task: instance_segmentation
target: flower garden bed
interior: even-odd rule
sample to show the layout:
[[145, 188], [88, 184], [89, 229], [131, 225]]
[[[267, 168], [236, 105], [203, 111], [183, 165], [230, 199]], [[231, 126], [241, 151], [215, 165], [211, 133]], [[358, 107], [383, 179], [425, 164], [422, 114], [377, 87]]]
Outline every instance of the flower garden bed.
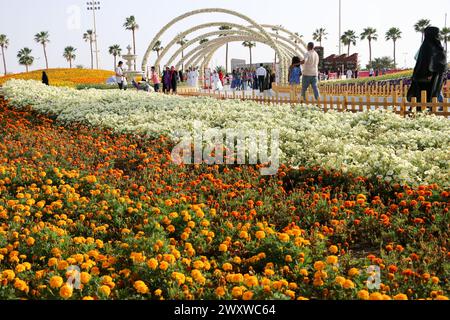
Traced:
[[[297, 170], [282, 166], [277, 176], [262, 178], [255, 166], [228, 167], [218, 166], [176, 166], [170, 160], [171, 141], [161, 137], [152, 138], [118, 133], [75, 124], [65, 126], [33, 111], [13, 109], [1, 100], [0, 113], [0, 261], [0, 299], [274, 299], [446, 299], [449, 294], [450, 267], [448, 246], [449, 214], [449, 193], [437, 185], [406, 187], [313, 167], [302, 167]], [[379, 266], [381, 283], [377, 289], [368, 289], [365, 282], [369, 275], [365, 272], [369, 266]], [[71, 265], [80, 270], [80, 289], [66, 285], [66, 280], [75, 274], [66, 271]]]

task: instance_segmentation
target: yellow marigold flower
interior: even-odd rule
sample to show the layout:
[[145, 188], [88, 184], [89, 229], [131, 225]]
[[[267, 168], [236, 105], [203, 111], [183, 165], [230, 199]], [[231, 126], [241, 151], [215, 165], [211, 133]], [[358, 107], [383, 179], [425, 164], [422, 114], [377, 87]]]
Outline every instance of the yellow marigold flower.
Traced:
[[134, 287], [138, 293], [143, 294], [149, 293], [148, 292], [149, 290], [147, 286], [143, 281], [139, 280], [134, 283]]
[[164, 271], [168, 269], [169, 265], [169, 263], [165, 261], [162, 261], [159, 266], [160, 269]]
[[233, 287], [232, 292], [232, 296], [235, 298], [240, 298], [242, 295], [243, 294], [242, 289], [241, 287]]
[[351, 277], [353, 277], [359, 275], [360, 272], [359, 271], [357, 268], [352, 268], [348, 271], [348, 275]]
[[155, 270], [156, 270], [158, 266], [158, 261], [156, 260], [158, 259], [152, 258], [147, 261], [147, 265], [150, 269]]
[[346, 280], [345, 278], [341, 276], [337, 276], [335, 280], [335, 282], [341, 286], [343, 286]]
[[271, 269], [266, 269], [265, 268], [264, 273], [266, 276], [271, 276], [275, 274], [275, 272]]
[[197, 260], [193, 262], [193, 267], [196, 269], [203, 269], [205, 265], [201, 260]]
[[226, 244], [220, 244], [219, 247], [219, 251], [222, 252], [227, 252], [228, 248]]
[[11, 281], [15, 278], [15, 274], [13, 270], [7, 269], [9, 270], [4, 270], [2, 273], [2, 278], [4, 279], [8, 279], [6, 280]]
[[18, 264], [15, 269], [16, 273], [20, 273], [25, 271], [26, 269], [26, 267], [22, 264]]
[[408, 298], [406, 294], [400, 294], [402, 293], [398, 294], [393, 297], [395, 301], [396, 300], [408, 300]]
[[375, 293], [371, 293], [369, 297], [369, 300], [383, 300], [383, 296], [382, 294], [378, 292], [373, 292]]
[[300, 275], [304, 276], [305, 277], [309, 276], [308, 275], [308, 271], [307, 270], [303, 268], [303, 269], [300, 270]]
[[27, 242], [28, 247], [29, 246], [33, 246], [35, 243], [35, 239], [33, 237], [29, 237], [26, 242]]
[[355, 284], [350, 280], [348, 279], [347, 278], [343, 284], [343, 288], [346, 289], [351, 289], [355, 288]]
[[439, 295], [434, 299], [437, 300], [449, 300], [449, 298], [447, 296]]
[[220, 286], [221, 287], [217, 287], [215, 291], [216, 295], [220, 297], [224, 296], [226, 292], [225, 291], [224, 287]]
[[162, 292], [162, 290], [160, 289], [158, 289], [154, 291], [155, 296], [161, 296]]
[[86, 296], [81, 299], [83, 300], [94, 300], [94, 298], [90, 296]]
[[322, 279], [320, 278], [315, 278], [313, 282], [313, 285], [317, 287], [324, 285], [324, 283]]
[[291, 290], [287, 290], [286, 289], [285, 294], [291, 298], [293, 301], [295, 298], [295, 292]]
[[440, 281], [438, 277], [434, 276], [430, 278], [432, 279], [431, 280], [433, 284], [438, 284]]
[[224, 263], [222, 267], [223, 270], [226, 271], [232, 271], [233, 267], [232, 264], [228, 263]]
[[322, 261], [318, 261], [314, 263], [314, 269], [317, 270], [323, 270], [325, 266], [324, 262]]
[[184, 274], [183, 273], [173, 272], [172, 275], [173, 278], [177, 281], [178, 285], [181, 285], [185, 283], [186, 278]]
[[73, 289], [71, 285], [65, 284], [65, 285], [61, 287], [59, 293], [62, 298], [67, 299], [71, 297], [73, 293]]
[[329, 248], [329, 252], [332, 254], [336, 254], [338, 251], [338, 247], [335, 245], [331, 245]]
[[266, 236], [265, 232], [263, 231], [257, 231], [255, 234], [256, 238], [260, 240], [265, 238]]
[[239, 237], [242, 239], [247, 239], [248, 237], [248, 233], [246, 231], [242, 231], [239, 233]]
[[369, 297], [369, 292], [366, 290], [360, 290], [357, 295], [359, 299], [364, 300], [368, 300], [370, 296]]
[[52, 257], [52, 259], [51, 257], [48, 261], [48, 265], [49, 267], [53, 267], [53, 266], [57, 265], [58, 261], [57, 258]]
[[90, 280], [91, 279], [91, 275], [89, 273], [85, 272], [81, 272], [80, 276], [80, 280], [83, 284], [87, 284]]
[[89, 183], [96, 183], [97, 181], [97, 180], [96, 176], [92, 175], [89, 175], [85, 177], [85, 180]]
[[289, 242], [290, 238], [288, 234], [286, 233], [280, 233], [278, 237], [280, 241], [285, 242]]
[[109, 297], [109, 296], [111, 292], [111, 291], [110, 287], [106, 285], [102, 285], [101, 287], [100, 285], [99, 291], [101, 294], [107, 297]]
[[26, 282], [20, 279], [16, 278], [14, 283], [14, 287], [19, 290], [24, 292], [28, 293], [29, 289], [29, 288]]
[[50, 279], [49, 283], [52, 288], [60, 288], [63, 284], [63, 278], [59, 276], [54, 276]]
[[338, 263], [338, 257], [333, 255], [329, 256], [328, 256], [326, 260], [327, 263], [330, 264], [334, 265]]
[[254, 294], [254, 293], [250, 291], [247, 291], [243, 294], [242, 299], [245, 300], [251, 300], [253, 298]]

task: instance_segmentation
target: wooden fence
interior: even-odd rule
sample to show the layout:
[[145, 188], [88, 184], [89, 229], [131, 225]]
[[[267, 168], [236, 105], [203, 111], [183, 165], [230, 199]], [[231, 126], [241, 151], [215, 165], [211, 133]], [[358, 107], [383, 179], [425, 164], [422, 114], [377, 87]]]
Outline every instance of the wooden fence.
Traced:
[[[377, 84], [370, 85], [366, 83], [364, 84], [344, 84], [322, 83], [319, 87], [321, 93], [331, 95], [340, 95], [344, 94], [351, 95], [366, 95], [368, 94], [374, 96], [390, 96], [397, 95], [405, 98], [409, 87], [401, 81], [398, 85], [394, 85], [387, 83], [385, 85]], [[301, 91], [301, 85], [292, 87], [288, 86], [282, 86], [274, 84], [272, 89], [279, 94], [291, 94], [298, 95]], [[447, 84], [443, 89], [443, 93], [446, 98], [450, 98], [450, 84]]]
[[258, 95], [255, 90], [251, 94], [239, 92], [223, 92], [213, 91], [201, 92], [191, 88], [184, 88], [179, 90], [178, 94], [184, 96], [201, 96], [210, 97], [218, 99], [238, 99], [244, 101], [253, 101], [263, 104], [289, 104], [294, 105], [304, 103], [317, 106], [324, 112], [332, 110], [340, 112], [361, 112], [369, 110], [386, 110], [391, 111], [402, 116], [408, 116], [420, 111], [427, 111], [433, 114], [449, 118], [450, 116], [450, 98], [445, 98], [443, 102], [438, 102], [437, 98], [433, 98], [431, 102], [427, 102], [426, 92], [424, 90], [419, 103], [415, 97], [410, 102], [403, 96], [395, 92], [391, 95], [377, 96], [369, 94], [341, 94], [335, 95], [325, 94], [321, 94], [320, 100], [316, 101], [311, 94], [307, 94], [306, 100], [301, 99], [299, 95], [290, 94], [289, 96], [282, 96], [276, 93], [275, 95]]

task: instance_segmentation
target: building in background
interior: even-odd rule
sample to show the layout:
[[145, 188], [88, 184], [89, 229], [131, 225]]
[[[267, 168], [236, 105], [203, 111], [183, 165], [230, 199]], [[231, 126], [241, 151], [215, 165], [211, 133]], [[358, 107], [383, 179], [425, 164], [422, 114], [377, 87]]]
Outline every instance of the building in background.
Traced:
[[350, 70], [354, 71], [358, 68], [359, 64], [358, 57], [358, 53], [355, 53], [347, 57], [347, 54], [337, 55], [333, 54], [323, 59], [323, 63], [321, 63], [320, 70], [322, 73], [327, 71], [333, 73], [341, 72], [345, 72], [350, 69]]
[[237, 68], [241, 65], [245, 65], [246, 64], [246, 60], [242, 59], [231, 59], [231, 70], [235, 70]]

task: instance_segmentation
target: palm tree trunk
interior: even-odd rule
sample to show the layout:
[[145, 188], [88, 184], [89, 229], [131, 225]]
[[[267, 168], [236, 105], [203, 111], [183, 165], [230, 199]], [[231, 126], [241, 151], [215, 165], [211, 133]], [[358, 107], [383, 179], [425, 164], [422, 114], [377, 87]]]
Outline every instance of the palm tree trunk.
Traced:
[[91, 59], [91, 67], [92, 71], [94, 69], [93, 62], [93, 43], [91, 39], [90, 43]]
[[348, 56], [350, 56], [350, 49], [351, 43], [349, 43], [348, 48]]
[[228, 43], [227, 41], [226, 48], [226, 64], [225, 62], [226, 70], [226, 74], [228, 74], [228, 52], [229, 48]]
[[26, 69], [27, 74], [29, 70], [28, 65], [25, 65]]
[[371, 42], [369, 39], [369, 61], [370, 65], [372, 61], [372, 53]]
[[182, 50], [181, 53], [183, 61], [182, 66], [182, 70], [184, 70], [184, 50]]
[[46, 63], [46, 69], [48, 69], [48, 60], [46, 51], [46, 47], [44, 43], [43, 45], [44, 55]]
[[6, 62], [4, 50], [4, 48], [2, 45], [2, 53], [4, 68], [4, 73], [5, 77], [7, 73], [6, 65]]
[[72, 59], [69, 59], [69, 64], [71, 70], [72, 67]]
[[250, 65], [252, 65], [252, 51], [251, 47], [249, 47], [250, 57]]
[[396, 69], [396, 64], [397, 66], [396, 61], [396, 42], [394, 39], [393, 43], [394, 41], [394, 66]]
[[[133, 43], [133, 54], [136, 55], [136, 46], [135, 35], [135, 31], [136, 30], [132, 29]], [[134, 71], [136, 71], [136, 58], [134, 61]]]
[[114, 67], [113, 69], [114, 71], [117, 65], [117, 57], [118, 56], [114, 55]]

